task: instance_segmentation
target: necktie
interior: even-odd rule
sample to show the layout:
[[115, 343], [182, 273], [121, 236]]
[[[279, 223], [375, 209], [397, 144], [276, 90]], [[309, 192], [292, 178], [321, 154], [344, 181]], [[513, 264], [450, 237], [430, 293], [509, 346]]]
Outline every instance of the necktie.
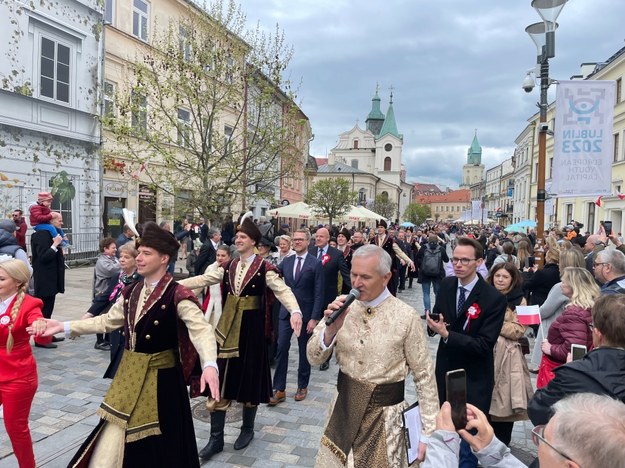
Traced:
[[464, 306], [466, 299], [466, 298], [465, 294], [466, 290], [464, 287], [460, 287], [460, 291], [458, 300], [457, 315], [458, 316], [460, 316], [463, 311]]
[[295, 274], [294, 278], [296, 282], [299, 278], [301, 273], [302, 261], [302, 257], [297, 257], [297, 260], [298, 262], [296, 266]]
[[323, 249], [321, 248], [319, 248], [318, 257], [318, 259], [321, 259], [323, 254]]

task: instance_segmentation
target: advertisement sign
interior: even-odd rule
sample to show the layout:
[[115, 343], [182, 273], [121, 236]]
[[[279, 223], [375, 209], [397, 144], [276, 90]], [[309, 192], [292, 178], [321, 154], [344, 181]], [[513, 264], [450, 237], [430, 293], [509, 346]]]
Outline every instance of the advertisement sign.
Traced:
[[561, 197], [603, 195], [611, 195], [611, 173], [613, 157], [613, 117], [616, 82], [609, 81], [575, 80], [577, 81], [559, 81], [556, 98], [556, 110], [554, 134], [554, 154], [551, 193]]

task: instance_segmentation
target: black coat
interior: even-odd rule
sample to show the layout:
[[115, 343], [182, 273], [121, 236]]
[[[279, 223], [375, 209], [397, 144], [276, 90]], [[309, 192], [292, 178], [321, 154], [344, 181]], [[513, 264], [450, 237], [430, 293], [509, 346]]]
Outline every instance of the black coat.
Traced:
[[[488, 414], [494, 385], [494, 359], [493, 350], [503, 324], [507, 305], [505, 297], [481, 277], [466, 299], [463, 313], [456, 318], [456, 295], [459, 281], [455, 276], [442, 279], [433, 312], [443, 314], [448, 325], [449, 334], [447, 343], [440, 339], [436, 361], [436, 379], [441, 404], [446, 400], [445, 374], [450, 370], [465, 369], [467, 376], [467, 401]], [[469, 330], [462, 330], [466, 320], [466, 311], [472, 304], [478, 304], [480, 311], [479, 316], [470, 322]]]
[[210, 265], [216, 261], [216, 251], [213, 245], [212, 240], [208, 239], [207, 241], [203, 243], [195, 263], [195, 269], [194, 271], [195, 275], [199, 275], [203, 274], [207, 266]]
[[34, 233], [31, 237], [31, 246], [35, 297], [49, 297], [54, 296], [59, 293], [64, 293], [65, 266], [62, 248], [59, 246], [56, 251], [51, 248], [53, 241], [51, 234], [45, 230], [41, 230]]
[[584, 358], [561, 366], [554, 369], [555, 376], [546, 387], [537, 390], [528, 406], [528, 414], [533, 425], [546, 424], [553, 414], [551, 406], [568, 395], [579, 393], [590, 393], [610, 396], [618, 399], [625, 403], [625, 350], [616, 348], [600, 347], [589, 352]]
[[[338, 289], [338, 276], [340, 272], [343, 279], [342, 294], [348, 293], [351, 288], [350, 272], [342, 252], [331, 246], [327, 246], [328, 262], [322, 263], [324, 275], [324, 289], [323, 308], [325, 309], [328, 304], [334, 301], [339, 294]], [[318, 247], [314, 246], [309, 248], [309, 253], [315, 257], [318, 255]]]
[[542, 305], [545, 301], [551, 288], [556, 284], [560, 282], [560, 277], [559, 266], [554, 263], [546, 263], [542, 269], [537, 270], [529, 281], [524, 284], [524, 288], [531, 293], [530, 300], [530, 305]]

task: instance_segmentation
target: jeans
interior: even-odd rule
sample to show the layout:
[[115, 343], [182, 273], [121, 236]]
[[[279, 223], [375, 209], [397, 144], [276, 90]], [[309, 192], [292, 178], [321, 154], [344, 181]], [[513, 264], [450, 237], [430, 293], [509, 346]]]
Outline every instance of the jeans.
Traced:
[[423, 295], [423, 299], [424, 309], [431, 311], [430, 286], [431, 284], [434, 290], [434, 294], [437, 296], [439, 292], [440, 279], [434, 278], [424, 278], [421, 283], [422, 287]]

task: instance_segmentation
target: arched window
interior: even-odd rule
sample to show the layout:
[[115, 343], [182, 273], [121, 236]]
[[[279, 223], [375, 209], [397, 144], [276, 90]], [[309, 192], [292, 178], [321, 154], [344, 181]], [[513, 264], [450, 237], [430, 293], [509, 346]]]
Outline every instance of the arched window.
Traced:
[[359, 149], [359, 140], [355, 139], [353, 141], [353, 149]]
[[358, 160], [356, 159], [352, 159], [351, 162], [351, 167], [357, 169], [358, 169]]
[[390, 171], [391, 169], [391, 159], [390, 157], [386, 157], [384, 160], [384, 171]]

